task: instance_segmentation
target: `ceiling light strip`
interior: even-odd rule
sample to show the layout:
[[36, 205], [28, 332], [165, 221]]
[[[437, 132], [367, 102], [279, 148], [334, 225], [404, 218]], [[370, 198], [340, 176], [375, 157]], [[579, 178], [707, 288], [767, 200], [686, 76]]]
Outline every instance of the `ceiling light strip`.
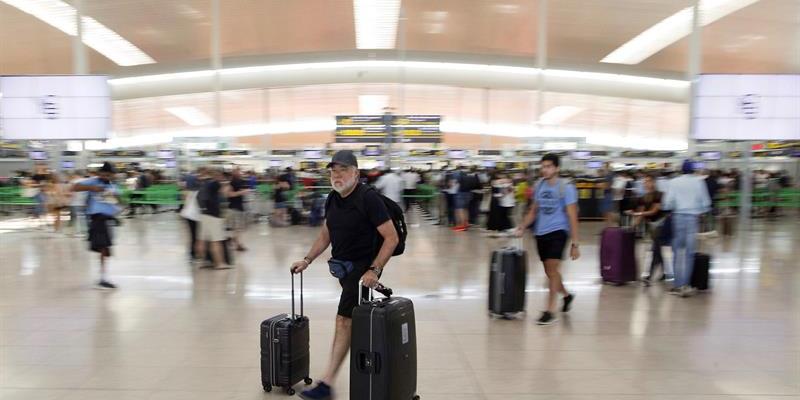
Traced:
[[[129, 66], [156, 63], [151, 57], [116, 33], [91, 17], [82, 16], [83, 29], [83, 43], [95, 50], [120, 66]], [[53, 27], [71, 36], [77, 36], [77, 27], [75, 22], [77, 10], [65, 2], [58, 0], [0, 0], [0, 1], [31, 15]]]
[[401, 0], [353, 0], [354, 15], [356, 36], [356, 45], [358, 49], [393, 49], [395, 46], [400, 12]]
[[197, 126], [209, 125], [213, 123], [213, 120], [206, 114], [195, 107], [189, 106], [180, 106], [178, 107], [168, 107], [164, 110], [187, 123], [188, 125]]
[[[683, 38], [691, 33], [694, 7], [687, 7], [660, 21], [621, 46], [613, 51], [601, 60], [601, 62], [633, 65], [641, 62]], [[706, 26], [730, 14], [755, 3], [760, 0], [701, 0], [700, 5], [700, 26]]]

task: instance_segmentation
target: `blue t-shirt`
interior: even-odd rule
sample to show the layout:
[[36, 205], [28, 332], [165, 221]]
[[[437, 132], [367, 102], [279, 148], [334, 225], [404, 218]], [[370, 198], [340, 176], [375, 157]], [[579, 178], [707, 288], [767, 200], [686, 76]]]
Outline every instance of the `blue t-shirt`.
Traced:
[[552, 186], [546, 181], [540, 181], [534, 189], [534, 193], [535, 201], [538, 206], [537, 214], [534, 226], [534, 234], [538, 236], [561, 230], [570, 231], [569, 221], [565, 206], [577, 203], [577, 192], [574, 185], [563, 180], [559, 180], [556, 184]]
[[85, 186], [101, 186], [105, 188], [106, 192], [87, 192], [87, 214], [92, 215], [97, 214], [101, 214], [109, 216], [114, 216], [119, 213], [120, 208], [112, 198], [112, 194], [118, 194], [118, 191], [115, 185], [101, 181], [99, 178], [95, 177], [80, 182], [80, 185]]

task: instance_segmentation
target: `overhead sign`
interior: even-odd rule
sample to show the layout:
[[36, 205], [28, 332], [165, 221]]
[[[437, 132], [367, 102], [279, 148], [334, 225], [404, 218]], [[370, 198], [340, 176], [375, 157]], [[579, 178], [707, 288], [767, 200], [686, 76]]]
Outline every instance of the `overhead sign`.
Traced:
[[701, 140], [713, 139], [718, 140], [800, 140], [800, 75], [782, 74], [769, 75], [749, 74], [742, 75], [730, 74], [706, 74], [699, 76], [696, 88], [694, 113], [692, 121], [692, 137]]
[[445, 150], [427, 149], [412, 149], [408, 151], [408, 156], [413, 157], [428, 157], [443, 156], [447, 154]]
[[531, 150], [519, 150], [516, 152], [516, 156], [521, 157], [537, 157], [541, 156], [542, 152], [541, 151]]
[[26, 150], [18, 149], [14, 149], [0, 148], [0, 158], [27, 158], [29, 155]]
[[620, 157], [629, 158], [671, 158], [675, 156], [676, 152], [664, 151], [647, 151], [629, 150], [620, 152]]
[[307, 169], [305, 170], [311, 169], [311, 170], [320, 168], [320, 163], [315, 161], [302, 161], [299, 163], [300, 169]]
[[146, 157], [146, 152], [142, 150], [100, 150], [94, 152], [95, 157], [101, 158], [106, 157]]
[[4, 139], [15, 140], [66, 140], [81, 139], [102, 140], [107, 138], [111, 128], [111, 95], [106, 76], [71, 75], [59, 76], [0, 76], [0, 134]]
[[198, 156], [203, 157], [231, 156], [246, 156], [250, 154], [249, 150], [198, 150], [197, 152]]
[[386, 143], [389, 126], [391, 130], [393, 142], [406, 143], [440, 143], [442, 137], [440, 129], [441, 116], [435, 115], [351, 115], [347, 116], [336, 116], [336, 143]]
[[285, 150], [277, 149], [271, 151], [271, 155], [280, 156], [295, 156], [298, 152], [298, 150]]

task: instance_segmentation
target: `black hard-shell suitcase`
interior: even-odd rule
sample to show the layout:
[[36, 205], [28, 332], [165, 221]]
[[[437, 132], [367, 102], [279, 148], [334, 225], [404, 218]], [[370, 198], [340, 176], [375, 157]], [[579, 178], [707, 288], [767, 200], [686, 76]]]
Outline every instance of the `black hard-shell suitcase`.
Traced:
[[526, 290], [528, 268], [527, 261], [527, 252], [522, 249], [521, 240], [519, 247], [507, 247], [493, 252], [491, 258], [491, 270], [489, 276], [489, 294], [488, 298], [490, 314], [496, 316], [509, 317], [513, 314], [523, 312], [526, 304]]
[[310, 355], [309, 346], [309, 319], [303, 315], [303, 281], [301, 273], [300, 286], [301, 312], [299, 316], [295, 314], [294, 287], [294, 275], [292, 275], [292, 314], [281, 314], [266, 320], [261, 323], [260, 329], [262, 386], [266, 392], [271, 392], [274, 387], [282, 387], [290, 396], [295, 393], [293, 386], [302, 381], [307, 385], [313, 383], [309, 376]]
[[350, 388], [350, 400], [420, 400], [416, 394], [417, 378], [417, 364], [415, 318], [413, 303], [408, 299], [400, 297], [389, 297], [381, 299], [372, 299], [371, 295], [369, 301], [362, 302], [360, 296], [358, 306], [354, 309], [352, 319]]

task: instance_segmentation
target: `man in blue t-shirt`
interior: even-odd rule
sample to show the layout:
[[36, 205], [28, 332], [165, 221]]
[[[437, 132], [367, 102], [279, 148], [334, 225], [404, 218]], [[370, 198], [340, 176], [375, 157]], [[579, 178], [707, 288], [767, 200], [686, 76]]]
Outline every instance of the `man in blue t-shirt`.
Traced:
[[549, 285], [548, 307], [537, 322], [541, 325], [549, 325], [556, 321], [556, 306], [558, 293], [564, 294], [562, 312], [569, 312], [574, 295], [569, 293], [564, 286], [560, 272], [560, 266], [567, 240], [571, 238], [570, 256], [573, 261], [580, 257], [579, 246], [577, 200], [577, 192], [574, 185], [559, 178], [559, 168], [560, 160], [557, 155], [550, 153], [542, 157], [540, 164], [542, 178], [535, 184], [533, 194], [533, 205], [516, 232], [521, 237], [529, 226], [533, 226], [534, 233], [540, 258], [543, 262]]
[[89, 234], [90, 250], [100, 254], [100, 279], [95, 288], [105, 290], [116, 289], [116, 286], [107, 279], [106, 259], [111, 256], [112, 234], [109, 223], [116, 220], [116, 216], [120, 211], [118, 190], [112, 181], [116, 169], [106, 161], [98, 171], [96, 177], [85, 180], [75, 184], [71, 190], [78, 192], [88, 192], [86, 214], [90, 217]]

